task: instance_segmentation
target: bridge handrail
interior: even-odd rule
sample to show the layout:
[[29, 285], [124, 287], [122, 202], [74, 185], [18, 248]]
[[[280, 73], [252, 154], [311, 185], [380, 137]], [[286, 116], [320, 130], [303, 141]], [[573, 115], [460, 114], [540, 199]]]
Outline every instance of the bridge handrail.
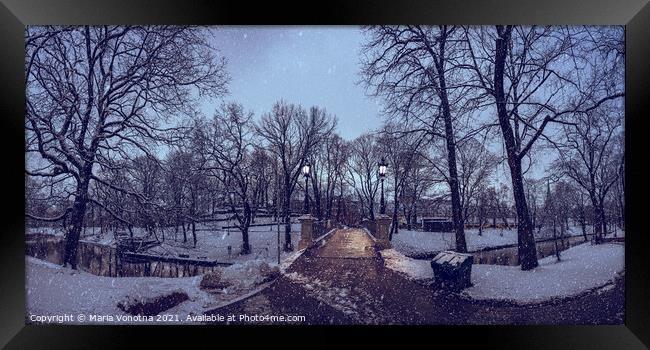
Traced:
[[365, 219], [361, 221], [361, 226], [367, 230], [372, 236], [376, 238], [377, 232], [377, 225], [375, 221], [373, 220]]
[[337, 226], [338, 226], [338, 224], [335, 220], [331, 219], [328, 219], [324, 220], [314, 221], [313, 226], [312, 235], [312, 239], [317, 239], [329, 232], [333, 228]]

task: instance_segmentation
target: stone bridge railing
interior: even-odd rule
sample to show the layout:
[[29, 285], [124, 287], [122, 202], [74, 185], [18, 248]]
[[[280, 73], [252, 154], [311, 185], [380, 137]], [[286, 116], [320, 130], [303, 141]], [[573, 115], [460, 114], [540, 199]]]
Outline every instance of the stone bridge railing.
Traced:
[[391, 218], [386, 215], [379, 215], [375, 217], [375, 220], [364, 220], [361, 222], [361, 226], [366, 229], [375, 240], [377, 245], [380, 249], [387, 249], [391, 248], [389, 236], [389, 232], [391, 223]]
[[[335, 220], [323, 220], [319, 221], [314, 217], [310, 215], [304, 215], [298, 218], [301, 224], [301, 237], [299, 243], [299, 249], [307, 248], [317, 241], [322, 237], [340, 226]], [[391, 247], [389, 236], [389, 231], [391, 222], [391, 218], [386, 215], [379, 215], [373, 220], [366, 220], [362, 221], [361, 225], [373, 238], [379, 249], [387, 249]]]
[[318, 239], [326, 234], [334, 228], [338, 227], [338, 225], [335, 220], [325, 220], [315, 221], [313, 222], [313, 226], [312, 239], [314, 240], [318, 240]]
[[377, 233], [377, 228], [376, 221], [367, 219], [363, 219], [361, 222], [361, 226], [367, 230], [373, 237], [375, 237]]
[[[123, 251], [115, 245], [106, 245], [92, 242], [80, 241], [78, 246], [77, 261], [77, 269], [100, 276], [113, 277], [189, 277], [213, 271], [220, 267], [232, 265], [230, 263], [221, 263], [214, 260], [203, 260], [175, 257], [165, 257], [133, 252]], [[26, 255], [50, 262], [62, 266], [64, 245], [62, 237], [46, 235], [26, 235]]]
[[310, 215], [304, 215], [298, 218], [301, 224], [301, 237], [299, 243], [299, 250], [308, 247], [333, 230], [340, 227], [338, 222], [332, 219], [328, 220], [318, 220], [314, 217]]

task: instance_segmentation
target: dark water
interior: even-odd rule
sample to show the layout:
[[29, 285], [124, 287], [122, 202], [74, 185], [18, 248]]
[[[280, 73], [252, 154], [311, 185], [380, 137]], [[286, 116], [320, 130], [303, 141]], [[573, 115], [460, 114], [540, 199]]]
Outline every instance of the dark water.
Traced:
[[[188, 277], [214, 271], [217, 267], [231, 264], [215, 264], [207, 265], [203, 262], [195, 262], [185, 259], [168, 259], [155, 257], [134, 259], [119, 255], [115, 247], [91, 242], [79, 241], [77, 256], [77, 269], [100, 276], [117, 277]], [[61, 266], [63, 262], [64, 243], [61, 237], [45, 235], [28, 235], [26, 241], [26, 255], [50, 262]]]
[[[518, 250], [516, 244], [506, 246], [486, 248], [482, 250], [470, 252], [474, 257], [474, 264], [483, 264], [504, 265], [515, 266], [519, 264], [518, 257]], [[551, 239], [536, 242], [537, 254], [538, 259], [540, 259], [556, 253], [556, 243]], [[562, 251], [574, 246], [585, 242], [584, 236], [572, 236], [557, 240], [557, 250]], [[434, 258], [439, 252], [433, 252], [429, 253], [410, 256], [416, 259], [429, 260]]]
[[[518, 257], [518, 250], [516, 245], [495, 249], [485, 250], [471, 253], [474, 255], [474, 262], [478, 264], [485, 264], [508, 265], [514, 266], [519, 264]], [[540, 241], [536, 243], [538, 260], [539, 259], [556, 254], [556, 243], [552, 240], [545, 241]], [[580, 236], [573, 236], [557, 240], [557, 250], [562, 251], [574, 246], [585, 242], [584, 237]]]

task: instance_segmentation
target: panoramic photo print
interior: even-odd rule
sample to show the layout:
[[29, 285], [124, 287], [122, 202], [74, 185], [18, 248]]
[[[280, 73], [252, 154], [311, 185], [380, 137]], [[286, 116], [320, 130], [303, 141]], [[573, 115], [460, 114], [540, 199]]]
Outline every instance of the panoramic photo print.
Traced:
[[27, 26], [25, 30], [25, 323], [30, 324], [358, 325], [497, 324], [623, 324], [625, 299], [625, 28], [621, 26], [406, 25], [384, 26]]

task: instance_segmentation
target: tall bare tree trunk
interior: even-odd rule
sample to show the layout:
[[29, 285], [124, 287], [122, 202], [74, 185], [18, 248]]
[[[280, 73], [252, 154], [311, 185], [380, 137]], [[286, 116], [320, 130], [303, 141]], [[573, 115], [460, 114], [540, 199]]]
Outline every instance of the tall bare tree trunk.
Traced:
[[508, 163], [510, 170], [518, 222], [518, 255], [522, 270], [529, 270], [538, 266], [535, 241], [533, 233], [533, 226], [528, 211], [528, 206], [526, 202], [521, 165], [516, 142], [509, 120], [504, 89], [504, 73], [506, 57], [511, 34], [512, 27], [497, 26], [498, 36], [496, 40], [494, 75], [494, 92], [499, 122], [507, 152]]
[[441, 54], [437, 66], [439, 82], [439, 96], [441, 101], [445, 130], [449, 178], [449, 184], [451, 192], [452, 215], [453, 225], [455, 236], [456, 251], [463, 253], [467, 251], [464, 229], [464, 225], [457, 169], [455, 137], [453, 129], [451, 112], [448, 99], [446, 82], [444, 61], [445, 57], [445, 40], [441, 40], [440, 49]]
[[243, 255], [252, 253], [251, 252], [251, 250], [249, 240], [249, 228], [248, 226], [243, 229], [242, 230], [242, 249], [241, 254]]
[[591, 202], [592, 202], [594, 218], [594, 233], [597, 243], [601, 239], [604, 233], [604, 211], [601, 205], [600, 201], [597, 197], [595, 193], [591, 192], [590, 195]]
[[249, 239], [249, 230], [253, 214], [250, 205], [247, 201], [244, 201], [244, 208], [243, 217], [240, 223], [240, 227], [242, 234], [242, 249], [241, 254], [245, 255], [251, 253], [251, 249]]
[[80, 181], [77, 186], [76, 194], [71, 214], [71, 228], [66, 232], [65, 237], [64, 255], [63, 264], [65, 266], [69, 265], [73, 269], [77, 269], [77, 252], [79, 239], [84, 222], [89, 193], [89, 185], [92, 172], [94, 153], [94, 147], [88, 152], [91, 154], [90, 158], [84, 165], [81, 170]]
[[[69, 266], [73, 269], [77, 269], [77, 253], [78, 243], [83, 225], [85, 212], [87, 203], [87, 192], [83, 192], [83, 184], [78, 189], [78, 194], [75, 198], [70, 218], [71, 222], [71, 226], [65, 235], [65, 243], [63, 265], [65, 266]], [[88, 186], [86, 182], [86, 190]]]

